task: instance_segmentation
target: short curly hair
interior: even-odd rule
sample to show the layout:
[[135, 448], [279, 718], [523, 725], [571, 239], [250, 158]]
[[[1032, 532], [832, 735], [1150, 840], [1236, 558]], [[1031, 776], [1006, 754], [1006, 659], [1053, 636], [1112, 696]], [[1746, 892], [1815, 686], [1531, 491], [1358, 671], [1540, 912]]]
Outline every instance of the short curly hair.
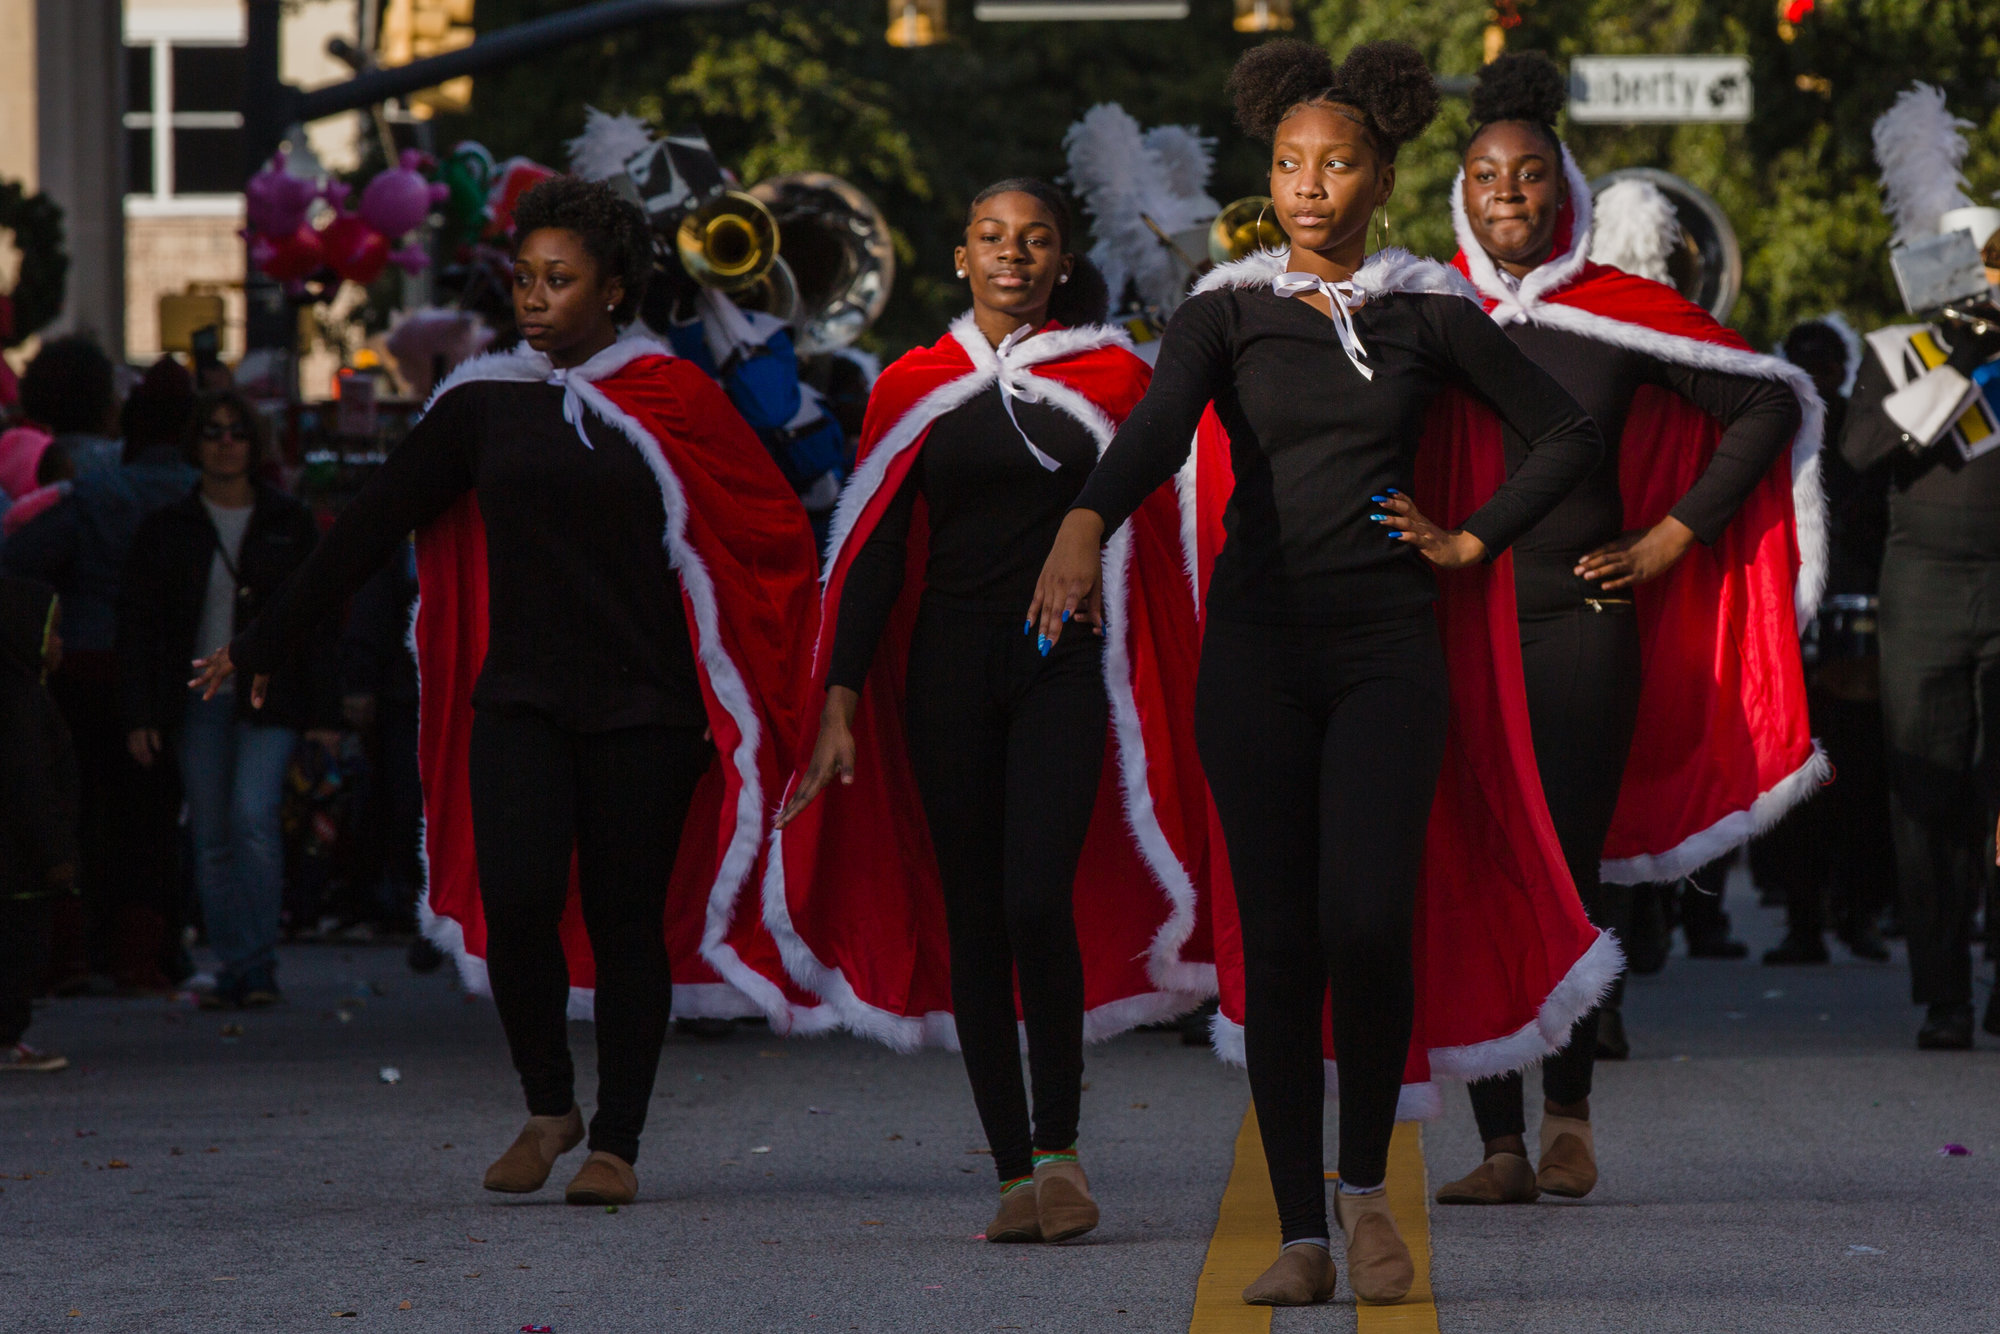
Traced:
[[1304, 40], [1286, 38], [1263, 43], [1246, 51], [1233, 68], [1228, 86], [1240, 128], [1256, 139], [1270, 143], [1285, 117], [1305, 105], [1335, 105], [1353, 109], [1378, 150], [1392, 162], [1401, 146], [1421, 133], [1437, 115], [1439, 97], [1436, 82], [1421, 54], [1409, 44], [1397, 41], [1368, 42], [1354, 47], [1337, 69], [1325, 49]]
[[970, 229], [980, 205], [1001, 194], [1024, 193], [1037, 200], [1052, 216], [1057, 230], [1059, 247], [1073, 261], [1069, 279], [1052, 294], [1048, 315], [1068, 327], [1102, 323], [1108, 316], [1110, 293], [1101, 271], [1086, 256], [1072, 250], [1073, 215], [1061, 191], [1048, 182], [1036, 177], [1009, 177], [986, 186], [973, 197], [966, 212], [966, 227]]
[[118, 400], [113, 363], [95, 341], [86, 335], [71, 335], [46, 341], [20, 377], [19, 398], [21, 412], [28, 421], [46, 428], [53, 434], [106, 432], [112, 429], [112, 414]]
[[1541, 52], [1523, 51], [1503, 54], [1476, 75], [1470, 95], [1470, 109], [1475, 137], [1488, 126], [1500, 122], [1522, 122], [1541, 135], [1559, 158], [1562, 147], [1555, 125], [1568, 100], [1568, 82], [1550, 58]]
[[516, 247], [536, 230], [555, 229], [575, 232], [598, 265], [603, 280], [621, 279], [625, 294], [613, 313], [618, 324], [628, 324], [639, 310], [653, 265], [652, 231], [638, 207], [621, 198], [604, 182], [588, 181], [573, 175], [556, 175], [523, 193], [514, 210]]

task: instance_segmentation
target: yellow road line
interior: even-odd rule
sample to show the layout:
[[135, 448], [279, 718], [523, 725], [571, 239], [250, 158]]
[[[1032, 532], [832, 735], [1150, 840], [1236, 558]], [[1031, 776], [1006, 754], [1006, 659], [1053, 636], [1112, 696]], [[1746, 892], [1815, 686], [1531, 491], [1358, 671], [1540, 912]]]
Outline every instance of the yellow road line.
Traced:
[[1278, 1221], [1253, 1108], [1246, 1111], [1236, 1141], [1234, 1161], [1198, 1285], [1189, 1334], [1269, 1334], [1272, 1308], [1243, 1304], [1241, 1291], [1275, 1260], [1280, 1250]]
[[[1236, 1140], [1234, 1160], [1197, 1288], [1189, 1334], [1269, 1334], [1272, 1308], [1244, 1305], [1240, 1291], [1274, 1261], [1278, 1253], [1278, 1224], [1254, 1112], [1247, 1109]], [[1359, 1334], [1438, 1334], [1437, 1313], [1430, 1285], [1429, 1197], [1420, 1126], [1406, 1123], [1397, 1125], [1390, 1152], [1388, 1188], [1397, 1223], [1414, 1259], [1418, 1278], [1407, 1301], [1394, 1306], [1358, 1306]]]
[[1428, 1223], [1429, 1193], [1420, 1124], [1407, 1122], [1396, 1125], [1390, 1151], [1387, 1184], [1397, 1226], [1410, 1251], [1416, 1269], [1416, 1280], [1406, 1301], [1392, 1306], [1359, 1305], [1357, 1325], [1359, 1334], [1439, 1334], [1438, 1317], [1430, 1282], [1430, 1237]]

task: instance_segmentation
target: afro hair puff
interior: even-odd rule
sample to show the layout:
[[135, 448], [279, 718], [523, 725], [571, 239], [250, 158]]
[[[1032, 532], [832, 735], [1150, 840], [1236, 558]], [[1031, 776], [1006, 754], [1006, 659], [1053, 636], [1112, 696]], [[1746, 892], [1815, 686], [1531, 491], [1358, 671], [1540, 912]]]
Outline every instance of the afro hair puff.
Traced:
[[1228, 83], [1240, 128], [1255, 138], [1269, 142], [1287, 113], [1303, 105], [1335, 102], [1355, 107], [1381, 150], [1392, 158], [1401, 145], [1420, 134], [1436, 116], [1439, 98], [1435, 80], [1421, 54], [1407, 43], [1391, 41], [1365, 43], [1352, 49], [1337, 70], [1324, 49], [1299, 39], [1278, 39], [1250, 49], [1237, 61]]
[[1481, 71], [1475, 79], [1469, 99], [1473, 124], [1482, 126], [1499, 121], [1525, 121], [1552, 128], [1568, 100], [1567, 80], [1549, 57], [1539, 52], [1523, 51], [1504, 54]]

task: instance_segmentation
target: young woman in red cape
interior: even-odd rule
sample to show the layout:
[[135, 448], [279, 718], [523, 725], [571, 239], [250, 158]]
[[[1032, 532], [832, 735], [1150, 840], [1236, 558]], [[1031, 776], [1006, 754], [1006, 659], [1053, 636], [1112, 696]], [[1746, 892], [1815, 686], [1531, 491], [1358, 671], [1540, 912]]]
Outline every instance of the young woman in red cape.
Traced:
[[565, 1191], [570, 1204], [625, 1203], [637, 1193], [634, 1163], [670, 1014], [768, 1014], [782, 1031], [805, 994], [785, 989], [776, 949], [754, 912], [731, 912], [759, 864], [767, 812], [808, 722], [803, 686], [815, 617], [813, 544], [805, 513], [767, 453], [711, 380], [649, 339], [618, 336], [640, 299], [653, 254], [645, 219], [603, 185], [561, 176], [535, 187], [518, 204], [513, 300], [524, 347], [465, 363], [440, 387], [423, 418], [352, 502], [280, 599], [201, 669], [194, 685], [210, 691], [237, 669], [252, 674], [256, 700], [273, 665], [416, 531], [420, 596], [412, 634], [421, 680], [420, 765], [425, 791], [426, 927], [475, 991], [490, 986], [528, 1104], [529, 1122], [484, 1178], [492, 1191], [537, 1191], [560, 1156], [584, 1140], [564, 1017], [595, 1017], [599, 1084], [587, 1159]]
[[[822, 997], [833, 1021], [906, 1051], [929, 1041], [960, 1048], [1001, 1185], [989, 1242], [1061, 1241], [1092, 1229], [1100, 1217], [1076, 1154], [1084, 1042], [1189, 1010], [1214, 989], [1214, 968], [1186, 948], [1205, 939], [1189, 868], [1203, 860], [1206, 796], [1175, 781], [1191, 757], [1194, 614], [1174, 489], [1159, 487], [1110, 563], [1115, 576], [1104, 616], [1087, 615], [1092, 633], [1039, 637], [1021, 620], [1052, 536], [1105, 445], [1145, 390], [1149, 373], [1122, 330], [1103, 324], [1107, 294], [1096, 270], [1069, 250], [1069, 210], [1052, 186], [1016, 178], [985, 188], [972, 203], [956, 264], [974, 305], [935, 346], [914, 350], [884, 370], [871, 395], [856, 473], [837, 509], [828, 559], [816, 674], [827, 689], [818, 742], [782, 813], [767, 874], [764, 910], [796, 980]], [[1020, 1063], [1023, 1027], [1032, 1082], [1032, 1119]]]
[[[1272, 145], [1270, 194], [1291, 248], [1214, 270], [1172, 317], [1148, 393], [1107, 451], [1064, 523], [1038, 585], [1030, 616], [1052, 639], [1097, 590], [1101, 543], [1160, 482], [1184, 466], [1199, 421], [1213, 408], [1195, 455], [1199, 568], [1207, 573], [1196, 711], [1199, 752], [1226, 844], [1227, 866], [1210, 866], [1225, 1039], [1237, 1019], [1285, 1247], [1243, 1297], [1254, 1304], [1326, 1302], [1336, 1287], [1323, 1177], [1322, 1017], [1329, 1003], [1340, 1109], [1338, 1212], [1354, 1294], [1369, 1303], [1401, 1300], [1415, 1273], [1383, 1189], [1396, 1114], [1435, 1108], [1430, 1066], [1497, 1074], [1546, 1055], [1616, 975], [1617, 947], [1588, 923], [1571, 887], [1538, 790], [1528, 732], [1507, 548], [1595, 466], [1602, 447], [1591, 421], [1484, 316], [1462, 276], [1394, 249], [1366, 255], [1368, 222], [1394, 190], [1396, 150], [1435, 116], [1437, 89], [1419, 54], [1401, 42], [1358, 46], [1337, 71], [1321, 48], [1289, 39], [1252, 49], [1231, 76], [1240, 124]], [[1495, 413], [1529, 445], [1520, 466], [1506, 476]]]
[[[1752, 353], [1737, 336], [1665, 285], [1590, 263], [1591, 194], [1553, 126], [1567, 98], [1566, 79], [1544, 55], [1507, 54], [1481, 72], [1470, 99], [1475, 127], [1452, 202], [1461, 248], [1454, 264], [1478, 286], [1493, 320], [1591, 414], [1609, 446], [1602, 464], [1514, 546], [1516, 597], [1536, 758], [1556, 832], [1590, 918], [1616, 933], [1630, 917], [1630, 882], [1676, 880], [1762, 831], [1827, 778], [1827, 766], [1810, 736], [1797, 628], [1813, 613], [1825, 568], [1817, 464], [1823, 409], [1808, 376], [1785, 361]], [[1469, 1086], [1487, 1157], [1476, 1170], [1436, 1192], [1440, 1203], [1512, 1203], [1589, 1194], [1597, 1178], [1588, 1102], [1598, 1029], [1592, 1014], [1542, 1066], [1544, 1101], [1536, 1168], [1527, 1161], [1521, 1075], [1511, 1073]], [[1523, 455], [1520, 439], [1504, 432], [1510, 466]]]

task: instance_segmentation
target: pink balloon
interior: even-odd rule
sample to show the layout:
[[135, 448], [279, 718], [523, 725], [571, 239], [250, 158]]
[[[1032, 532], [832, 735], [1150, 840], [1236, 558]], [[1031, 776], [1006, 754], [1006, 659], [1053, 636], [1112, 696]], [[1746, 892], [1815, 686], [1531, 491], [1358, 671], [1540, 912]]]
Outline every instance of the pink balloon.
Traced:
[[435, 198], [432, 185], [411, 163], [412, 155], [406, 153], [404, 165], [380, 173], [369, 182], [362, 194], [358, 208], [359, 215], [384, 237], [399, 237], [421, 225], [429, 215]]
[[321, 235], [308, 226], [301, 225], [290, 235], [273, 240], [260, 239], [258, 265], [270, 277], [282, 283], [295, 283], [311, 275], [326, 264], [326, 256]]
[[281, 158], [274, 158], [271, 164], [251, 178], [245, 187], [246, 219], [252, 232], [271, 237], [289, 237], [305, 223], [308, 210], [321, 191], [314, 181], [289, 175], [283, 169]]

